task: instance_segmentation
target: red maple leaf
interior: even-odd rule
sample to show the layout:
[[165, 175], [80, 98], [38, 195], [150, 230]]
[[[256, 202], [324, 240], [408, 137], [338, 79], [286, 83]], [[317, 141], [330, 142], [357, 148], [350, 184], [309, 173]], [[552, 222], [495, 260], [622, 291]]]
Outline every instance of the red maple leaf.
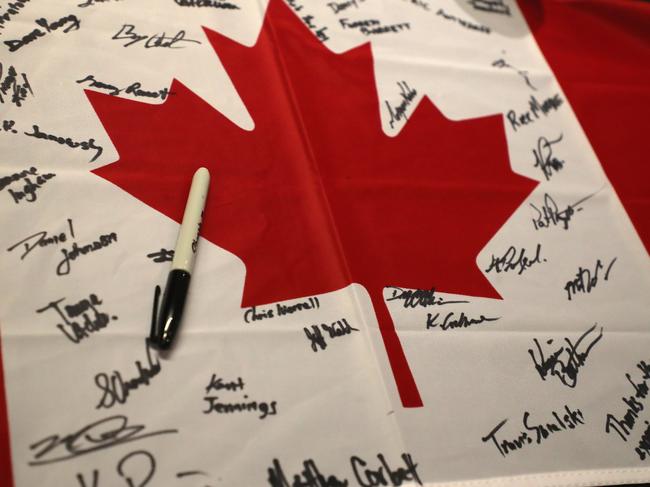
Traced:
[[250, 49], [211, 31], [205, 30], [255, 123], [254, 131], [243, 131], [177, 81], [172, 82], [173, 96], [157, 106], [86, 92], [120, 155], [119, 161], [94, 172], [179, 222], [182, 216], [187, 186], [194, 171], [203, 164], [210, 169], [213, 179], [201, 235], [240, 257], [247, 266], [242, 308], [333, 291], [357, 282], [365, 287], [371, 298], [402, 403], [409, 408], [423, 405], [383, 297], [386, 286], [431, 289], [476, 296], [499, 297], [475, 264], [477, 254], [537, 183], [510, 172], [502, 118], [497, 116], [451, 123], [426, 99], [419, 104], [398, 137], [391, 138], [382, 133], [370, 45], [366, 44], [338, 56], [328, 51], [281, 1], [271, 0], [257, 44]]

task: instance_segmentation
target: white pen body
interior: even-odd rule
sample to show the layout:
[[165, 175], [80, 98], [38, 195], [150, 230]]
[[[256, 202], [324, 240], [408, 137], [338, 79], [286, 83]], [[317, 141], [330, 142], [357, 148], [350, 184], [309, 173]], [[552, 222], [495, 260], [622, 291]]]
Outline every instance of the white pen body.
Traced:
[[198, 240], [210, 179], [209, 171], [203, 167], [196, 171], [193, 177], [191, 186], [184, 213], [175, 248], [174, 255], [171, 266], [172, 270], [183, 270], [191, 274], [198, 244]]

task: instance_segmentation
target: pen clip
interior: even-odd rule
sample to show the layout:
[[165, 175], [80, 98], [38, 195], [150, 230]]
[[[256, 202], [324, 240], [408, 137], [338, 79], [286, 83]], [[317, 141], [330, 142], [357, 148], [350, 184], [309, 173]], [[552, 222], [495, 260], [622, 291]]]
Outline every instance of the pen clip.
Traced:
[[158, 347], [159, 339], [158, 321], [159, 309], [159, 303], [161, 291], [161, 287], [157, 284], [154, 291], [154, 296], [153, 305], [151, 325], [149, 338], [150, 342], [154, 347]]

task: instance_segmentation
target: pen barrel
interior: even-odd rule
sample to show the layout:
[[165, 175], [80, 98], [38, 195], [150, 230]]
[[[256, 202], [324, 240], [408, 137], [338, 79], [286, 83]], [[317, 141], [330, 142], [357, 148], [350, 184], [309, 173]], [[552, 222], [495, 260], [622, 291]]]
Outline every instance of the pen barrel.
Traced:
[[191, 273], [197, 248], [200, 229], [209, 185], [210, 177], [208, 170], [204, 168], [200, 168], [194, 174], [175, 248], [175, 252], [171, 267], [172, 270], [179, 269]]

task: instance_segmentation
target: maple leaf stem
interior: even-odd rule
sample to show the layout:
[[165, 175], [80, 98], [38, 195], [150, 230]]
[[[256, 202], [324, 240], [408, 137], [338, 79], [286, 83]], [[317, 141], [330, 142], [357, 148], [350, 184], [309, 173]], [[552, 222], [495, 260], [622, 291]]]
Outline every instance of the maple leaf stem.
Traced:
[[423, 403], [412, 373], [391, 316], [383, 296], [383, 287], [367, 287], [377, 319], [383, 341], [389, 361], [399, 396], [403, 406], [407, 408], [413, 408], [422, 407]]

